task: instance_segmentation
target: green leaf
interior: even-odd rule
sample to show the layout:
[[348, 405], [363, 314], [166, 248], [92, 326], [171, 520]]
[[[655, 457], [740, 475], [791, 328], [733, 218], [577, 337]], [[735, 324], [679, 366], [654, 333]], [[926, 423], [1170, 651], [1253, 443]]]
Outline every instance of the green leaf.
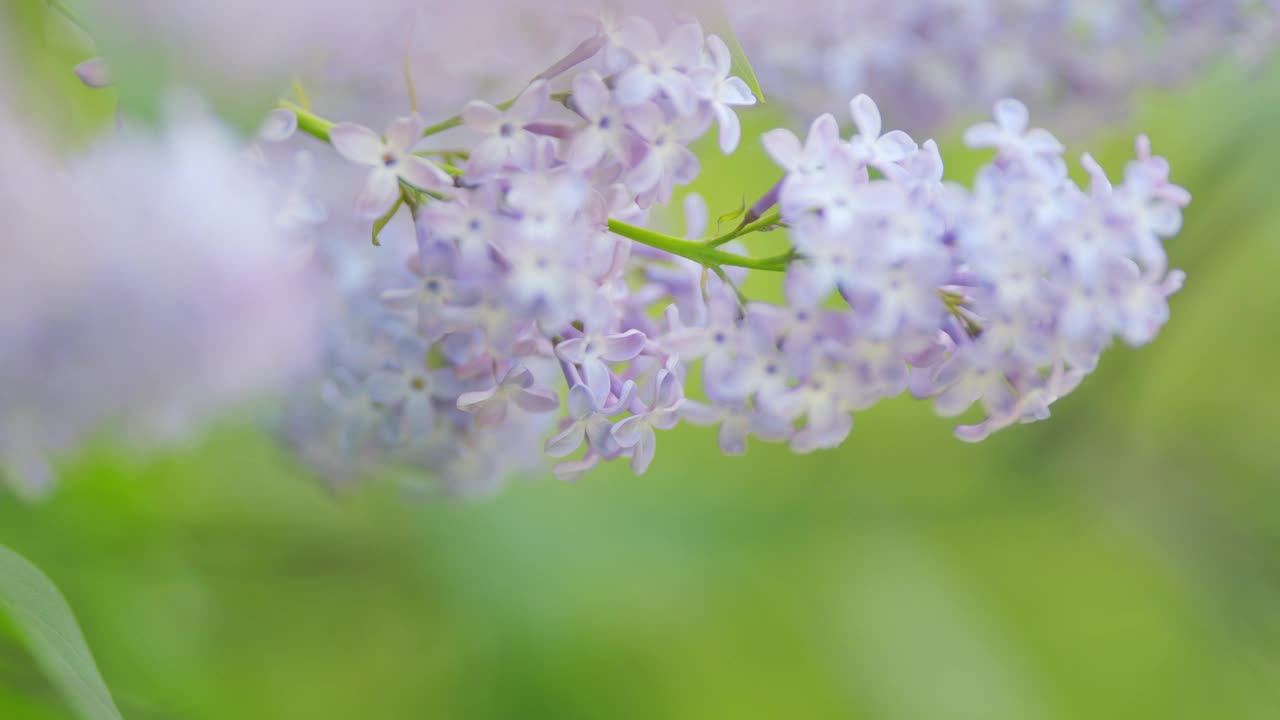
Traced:
[[380, 246], [379, 235], [384, 228], [394, 217], [404, 202], [403, 193], [396, 201], [387, 213], [376, 219], [372, 227], [372, 243], [376, 246]]
[[96, 666], [71, 610], [53, 583], [38, 569], [18, 554], [0, 544], [0, 612], [9, 616], [40, 666], [82, 720], [122, 720], [120, 715]]
[[730, 74], [740, 77], [748, 86], [758, 101], [763, 105], [766, 101], [758, 80], [729, 20], [723, 1], [712, 3], [708, 19], [709, 30], [720, 37], [725, 43], [731, 53], [731, 69]]

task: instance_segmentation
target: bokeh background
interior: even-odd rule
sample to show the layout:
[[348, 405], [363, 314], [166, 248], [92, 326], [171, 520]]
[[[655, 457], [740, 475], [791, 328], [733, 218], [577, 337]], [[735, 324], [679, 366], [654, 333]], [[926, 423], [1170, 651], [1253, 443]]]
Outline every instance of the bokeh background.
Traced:
[[[1138, 98], [1130, 119], [1082, 141], [1115, 174], [1131, 154], [1133, 134], [1143, 129], [1195, 197], [1169, 255], [1190, 277], [1161, 338], [1144, 350], [1113, 349], [1081, 390], [1056, 406], [1052, 421], [1005, 431], [979, 446], [960, 444], [927, 406], [904, 398], [857, 415], [853, 437], [841, 450], [805, 456], [757, 443], [746, 458], [721, 457], [711, 432], [684, 428], [660, 436], [657, 461], [643, 478], [616, 463], [575, 485], [525, 477], [492, 499], [455, 503], [415, 500], [378, 478], [353, 491], [330, 494], [254, 424], [232, 420], [186, 449], [142, 455], [102, 442], [63, 462], [62, 487], [51, 500], [34, 506], [0, 495], [0, 542], [28, 556], [57, 582], [75, 610], [104, 675], [127, 718], [632, 718], [1151, 719], [1280, 718], [1280, 109], [1280, 70], [1221, 66], [1187, 88]], [[29, 27], [14, 34], [28, 63], [32, 105], [74, 145], [110, 119], [112, 92], [84, 90], [68, 70], [85, 55], [76, 38]], [[71, 715], [0, 618], [0, 718], [43, 720]], [[777, 176], [753, 142], [731, 160], [704, 145], [705, 171], [696, 187], [715, 208], [732, 209]], [[954, 133], [945, 139], [949, 179], [967, 180], [981, 158], [960, 150]], [[779, 123], [777, 107], [744, 113], [749, 133]]]

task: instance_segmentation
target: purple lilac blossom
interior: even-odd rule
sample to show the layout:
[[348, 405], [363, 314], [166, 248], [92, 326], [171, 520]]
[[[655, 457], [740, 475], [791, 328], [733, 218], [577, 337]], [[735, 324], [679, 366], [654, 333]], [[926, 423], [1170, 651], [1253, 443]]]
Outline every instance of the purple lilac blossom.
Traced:
[[[609, 230], [608, 218], [647, 227], [651, 208], [667, 203], [700, 169], [688, 145], [718, 125], [722, 150], [734, 151], [741, 125], [726, 116], [753, 100], [727, 69], [724, 44], [682, 15], [663, 19], [605, 17], [565, 47], [572, 61], [543, 62], [557, 73], [533, 78], [505, 111], [487, 101], [463, 102], [462, 126], [432, 136], [415, 157], [464, 159], [463, 175], [422, 195], [406, 177], [399, 185], [412, 204], [384, 231], [379, 249], [352, 240], [352, 226], [338, 223], [318, 250], [345, 295], [344, 311], [329, 329], [326, 370], [294, 393], [284, 434], [306, 460], [340, 483], [386, 469], [461, 494], [491, 492], [509, 478], [556, 457], [555, 476], [572, 481], [606, 462], [624, 459], [637, 474], [652, 466], [662, 433], [682, 421], [718, 425], [721, 450], [740, 455], [752, 436], [807, 452], [837, 446], [853, 432], [853, 413], [909, 391], [950, 418], [980, 404], [983, 418], [955, 429], [958, 438], [975, 441], [1013, 424], [1047, 418], [1051, 404], [1075, 389], [1115, 337], [1135, 346], [1151, 341], [1168, 316], [1166, 298], [1181, 284], [1181, 273], [1167, 270], [1162, 241], [1178, 231], [1181, 208], [1190, 200], [1143, 138], [1122, 182], [1114, 185], [1088, 155], [1089, 189], [1078, 188], [1067, 175], [1061, 142], [1031, 125], [1025, 105], [1008, 99], [996, 103], [993, 122], [976, 125], [966, 136], [970, 146], [995, 153], [970, 190], [945, 181], [937, 143], [885, 128], [879, 106], [864, 94], [849, 102], [846, 138], [835, 115], [817, 117], [804, 140], [781, 128], [760, 138], [783, 177], [747, 217], [754, 222], [777, 209], [776, 223], [788, 226], [795, 255], [784, 270], [784, 304], [742, 300], [743, 267], [710, 268]], [[689, 241], [706, 239], [709, 210], [696, 194], [684, 201]], [[332, 161], [326, 175], [349, 176], [331, 207], [360, 192], [360, 178]], [[747, 254], [749, 234], [719, 246], [725, 252]], [[698, 373], [698, 396], [686, 396], [690, 373]]]

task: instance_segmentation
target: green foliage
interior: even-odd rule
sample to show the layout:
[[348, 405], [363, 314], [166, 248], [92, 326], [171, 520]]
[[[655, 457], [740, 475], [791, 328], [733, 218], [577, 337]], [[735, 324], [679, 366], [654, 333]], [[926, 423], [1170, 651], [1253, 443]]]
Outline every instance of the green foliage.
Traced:
[[12, 621], [38, 663], [82, 720], [122, 720], [95, 664], [70, 608], [52, 582], [38, 569], [22, 557], [4, 546], [0, 546], [0, 614]]

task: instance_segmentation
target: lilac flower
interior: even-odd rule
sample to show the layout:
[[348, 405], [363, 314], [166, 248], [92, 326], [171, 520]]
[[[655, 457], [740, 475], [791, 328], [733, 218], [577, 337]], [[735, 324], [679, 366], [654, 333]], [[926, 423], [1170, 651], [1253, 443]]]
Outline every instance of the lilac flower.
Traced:
[[1024, 104], [1016, 100], [1002, 99], [995, 104], [995, 121], [982, 123], [969, 128], [964, 135], [965, 144], [972, 148], [996, 148], [1003, 157], [1030, 160], [1038, 158], [1043, 159], [1059, 160], [1064, 147], [1052, 134], [1041, 128], [1029, 129], [1029, 112]]
[[706, 131], [707, 122], [697, 117], [678, 116], [673, 119], [666, 119], [661, 110], [653, 105], [642, 105], [633, 109], [629, 115], [630, 124], [646, 143], [646, 154], [630, 171], [626, 177], [627, 185], [637, 193], [637, 201], [643, 208], [655, 202], [662, 203], [669, 201], [675, 186], [690, 183], [701, 169], [697, 158], [687, 147], [688, 143]]
[[643, 349], [648, 339], [636, 328], [620, 333], [609, 334], [596, 327], [588, 326], [582, 336], [564, 340], [556, 345], [555, 352], [562, 360], [578, 365], [582, 369], [586, 386], [597, 404], [603, 404], [611, 389], [610, 372], [607, 363], [620, 363], [634, 359]]
[[856, 156], [867, 164], [881, 169], [892, 166], [915, 152], [917, 145], [906, 133], [896, 130], [881, 136], [882, 123], [880, 112], [874, 101], [865, 94], [859, 94], [850, 103], [850, 113], [859, 134], [850, 142]]
[[404, 117], [394, 120], [388, 127], [385, 141], [367, 127], [351, 123], [339, 123], [330, 130], [330, 138], [335, 149], [347, 159], [372, 168], [363, 191], [356, 202], [356, 214], [365, 217], [376, 217], [385, 213], [391, 208], [399, 194], [399, 182], [403, 181], [419, 189], [436, 190], [453, 187], [448, 174], [426, 158], [413, 154], [413, 148], [419, 140], [423, 123], [418, 117]]
[[784, 441], [791, 437], [794, 431], [790, 423], [774, 416], [751, 409], [745, 404], [739, 403], [728, 405], [709, 405], [687, 400], [680, 407], [681, 418], [697, 425], [718, 425], [718, 444], [722, 452], [731, 456], [746, 455], [748, 438], [753, 435], [770, 442]]
[[483, 135], [484, 139], [472, 150], [467, 169], [467, 177], [482, 178], [488, 176], [510, 163], [522, 167], [528, 167], [533, 163], [536, 149], [536, 136], [525, 127], [540, 113], [548, 101], [550, 91], [546, 81], [538, 80], [525, 89], [508, 110], [504, 111], [481, 101], [473, 101], [464, 108], [463, 117], [467, 127]]
[[693, 81], [686, 71], [697, 66], [704, 42], [701, 26], [693, 22], [675, 27], [664, 44], [652, 25], [644, 19], [632, 16], [623, 20], [619, 28], [619, 39], [621, 47], [634, 58], [635, 62], [631, 64], [619, 75], [617, 83], [617, 98], [623, 105], [632, 106], [646, 103], [660, 93], [673, 104], [678, 115], [686, 115], [693, 112], [697, 97]]
[[706, 44], [712, 63], [711, 67], [702, 66], [691, 71], [690, 76], [700, 98], [709, 103], [719, 125], [719, 147], [724, 154], [732, 153], [738, 146], [741, 136], [741, 124], [732, 106], [750, 106], [756, 104], [756, 97], [741, 78], [730, 76], [732, 61], [729, 49], [718, 36], [710, 35], [706, 37]]
[[496, 424], [506, 419], [509, 405], [513, 403], [524, 411], [531, 413], [546, 413], [557, 409], [560, 404], [554, 392], [534, 386], [534, 377], [527, 367], [517, 365], [507, 372], [500, 381], [488, 390], [467, 392], [460, 395], [457, 401], [457, 409], [475, 415], [482, 424]]
[[610, 432], [619, 446], [631, 452], [631, 468], [637, 474], [643, 474], [652, 461], [656, 447], [655, 429], [665, 430], [674, 427], [679, 422], [679, 408], [683, 398], [683, 390], [678, 378], [668, 370], [662, 369], [657, 371], [645, 411], [631, 416], [617, 423]]
[[365, 380], [364, 387], [370, 399], [384, 406], [395, 408], [400, 412], [400, 433], [402, 437], [424, 437], [434, 429], [436, 412], [434, 406], [437, 399], [449, 398], [451, 393], [452, 372], [431, 369], [427, 365], [428, 347], [420, 341], [410, 340], [401, 344], [395, 365], [372, 372]]
[[597, 73], [587, 72], [576, 77], [573, 84], [573, 107], [587, 123], [574, 134], [567, 151], [567, 161], [570, 166], [580, 169], [587, 169], [599, 164], [608, 153], [625, 164], [631, 161], [633, 135], [625, 125], [625, 119], [619, 107], [615, 105], [609, 89]]
[[547, 440], [545, 450], [549, 456], [557, 458], [564, 457], [576, 451], [585, 440], [589, 446], [589, 452], [601, 455], [616, 455], [621, 449], [614, 441], [611, 433], [613, 425], [607, 418], [625, 410], [634, 400], [635, 388], [634, 383], [626, 382], [613, 405], [600, 405], [586, 385], [576, 384], [570, 389], [567, 397], [568, 423], [561, 432]]

